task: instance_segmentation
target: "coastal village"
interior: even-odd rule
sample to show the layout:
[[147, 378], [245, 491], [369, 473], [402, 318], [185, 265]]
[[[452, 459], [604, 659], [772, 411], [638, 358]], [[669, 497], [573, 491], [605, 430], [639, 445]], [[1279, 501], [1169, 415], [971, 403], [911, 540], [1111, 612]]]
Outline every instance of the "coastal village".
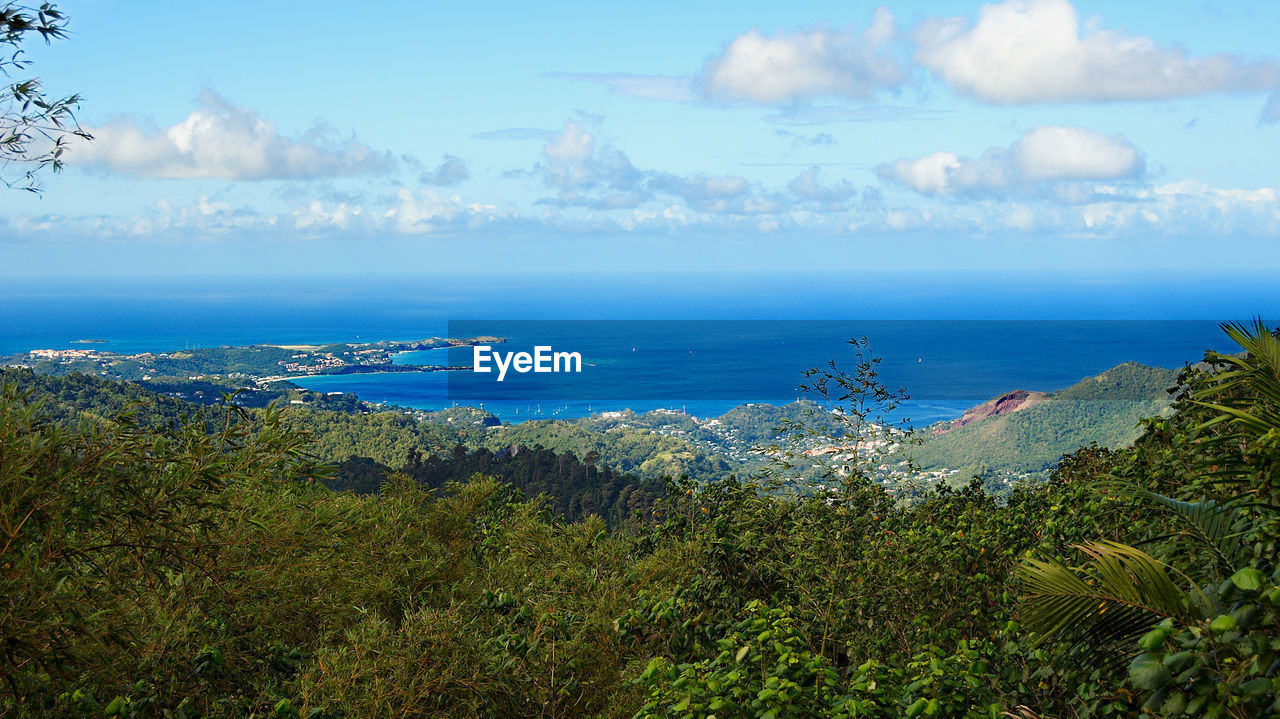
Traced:
[[[499, 338], [448, 339], [431, 338], [409, 342], [344, 343], [321, 345], [260, 345], [191, 349], [167, 352], [118, 353], [104, 348], [38, 349], [0, 359], [0, 365], [31, 368], [40, 373], [59, 375], [80, 372], [108, 379], [139, 382], [171, 397], [206, 403], [215, 402], [229, 389], [248, 387], [251, 391], [237, 395], [233, 402], [245, 406], [262, 406], [271, 401], [366, 413], [397, 411], [419, 422], [476, 425], [490, 433], [512, 425], [486, 411], [436, 412], [369, 402], [341, 392], [310, 392], [287, 385], [289, 379], [329, 374], [430, 371], [446, 367], [395, 363], [399, 353], [503, 341]], [[592, 432], [628, 435], [655, 435], [685, 442], [692, 452], [725, 460], [744, 475], [785, 464], [794, 484], [818, 489], [846, 474], [855, 464], [884, 485], [895, 486], [904, 482], [954, 484], [973, 474], [975, 469], [933, 465], [921, 468], [912, 461], [912, 438], [897, 430], [871, 425], [859, 438], [841, 439], [836, 427], [781, 448], [773, 429], [793, 419], [800, 404], [781, 406], [747, 403], [720, 417], [698, 417], [679, 409], [659, 409], [641, 413], [625, 410], [602, 411], [588, 417], [559, 420]], [[1024, 409], [1047, 400], [1047, 394], [1018, 391], [972, 408], [957, 420], [924, 428], [915, 437], [939, 436], [970, 423]], [[1043, 471], [983, 471], [983, 482], [993, 490], [1007, 489], [1020, 480], [1042, 475]]]
[[424, 340], [363, 343], [337, 343], [322, 345], [254, 345], [239, 347], [228, 346], [158, 352], [125, 353], [96, 348], [38, 349], [0, 359], [0, 366], [26, 367], [50, 374], [84, 373], [115, 380], [149, 380], [156, 377], [203, 379], [207, 375], [217, 375], [261, 386], [288, 378], [326, 374], [389, 371], [433, 371], [441, 367], [397, 364], [392, 360], [400, 353], [470, 345], [476, 342], [502, 342], [501, 338], [454, 339], [444, 338], [429, 338]]

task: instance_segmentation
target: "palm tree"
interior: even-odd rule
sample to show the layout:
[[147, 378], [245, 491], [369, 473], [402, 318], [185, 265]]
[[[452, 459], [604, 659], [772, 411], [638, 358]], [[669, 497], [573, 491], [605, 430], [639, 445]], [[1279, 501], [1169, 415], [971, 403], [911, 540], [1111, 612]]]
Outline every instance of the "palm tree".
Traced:
[[1106, 477], [1102, 485], [1170, 515], [1168, 533], [1143, 543], [1150, 551], [1117, 542], [1101, 541], [1075, 546], [1083, 555], [1083, 562], [1072, 567], [1056, 559], [1027, 558], [1017, 572], [1024, 589], [1024, 624], [1044, 641], [1059, 640], [1094, 656], [1107, 655], [1117, 659], [1140, 651], [1134, 640], [1165, 620], [1181, 626], [1205, 621], [1226, 611], [1219, 587], [1227, 577], [1237, 586], [1252, 586], [1275, 567], [1275, 545], [1257, 540], [1275, 534], [1280, 513], [1274, 473], [1280, 448], [1280, 340], [1257, 318], [1251, 327], [1226, 322], [1221, 327], [1245, 352], [1239, 356], [1207, 352], [1206, 361], [1218, 371], [1200, 373], [1191, 384], [1190, 397], [1181, 407], [1191, 420], [1172, 444], [1193, 465], [1192, 480], [1184, 482], [1181, 493], [1194, 499], [1170, 497], [1145, 488], [1133, 478]]

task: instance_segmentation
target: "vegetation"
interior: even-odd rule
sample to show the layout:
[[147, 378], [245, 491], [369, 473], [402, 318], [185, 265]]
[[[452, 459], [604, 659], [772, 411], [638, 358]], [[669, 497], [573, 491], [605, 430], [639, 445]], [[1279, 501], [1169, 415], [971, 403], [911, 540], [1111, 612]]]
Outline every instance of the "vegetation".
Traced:
[[598, 461], [617, 469], [650, 478], [668, 476], [693, 475], [711, 480], [727, 476], [732, 467], [720, 457], [710, 455], [693, 446], [686, 440], [636, 428], [619, 428], [604, 432], [591, 432], [577, 422], [543, 421], [508, 426], [485, 435], [483, 447], [495, 451], [512, 446], [541, 446], [561, 453], [572, 452], [598, 457]]
[[74, 114], [80, 101], [78, 94], [60, 98], [48, 96], [38, 78], [13, 79], [14, 73], [26, 70], [31, 63], [23, 58], [22, 43], [33, 35], [47, 42], [66, 37], [66, 16], [52, 4], [44, 3], [37, 7], [4, 1], [0, 6], [0, 76], [13, 81], [0, 90], [0, 179], [7, 187], [39, 192], [37, 172], [46, 168], [58, 173], [63, 167], [63, 154], [71, 137], [92, 140], [90, 135], [79, 127]]
[[573, 521], [583, 520], [593, 515], [603, 518], [610, 527], [635, 527], [650, 515], [654, 502], [665, 493], [665, 483], [653, 479], [645, 480], [596, 464], [593, 454], [580, 461], [573, 453], [558, 453], [542, 447], [527, 448], [513, 447], [497, 453], [482, 449], [468, 453], [462, 445], [457, 445], [451, 453], [422, 457], [415, 454], [401, 473], [416, 481], [431, 488], [443, 488], [452, 482], [461, 482], [477, 475], [498, 477], [528, 497], [535, 497], [557, 516]]
[[[1170, 414], [1148, 420], [1133, 448], [1084, 447], [1058, 463], [1047, 482], [1022, 484], [1000, 499], [972, 484], [921, 489], [909, 501], [872, 482], [858, 457], [825, 490], [790, 495], [748, 480], [672, 480], [641, 507], [584, 492], [567, 522], [548, 504], [590, 485], [623, 487], [632, 480], [550, 450], [411, 456], [402, 466], [432, 478], [421, 482], [364, 461], [384, 482], [376, 496], [331, 491], [300, 427], [333, 416], [398, 425], [389, 416], [229, 408], [172, 425], [143, 425], [134, 414], [50, 421], [59, 410], [33, 404], [11, 382], [0, 397], [0, 659], [4, 665], [0, 713], [17, 716], [334, 716], [881, 717], [1280, 716], [1277, 700], [1277, 498], [1274, 483], [1280, 433], [1280, 342], [1259, 325], [1227, 328], [1248, 353], [1186, 370]], [[506, 469], [532, 483], [553, 460], [569, 469], [561, 496], [526, 502], [517, 488], [465, 471]], [[873, 374], [855, 370], [849, 379], [850, 418], [882, 398]], [[616, 522], [622, 504], [632, 521]]]
[[1146, 710], [1165, 715], [1252, 717], [1280, 715], [1280, 635], [1280, 558], [1276, 541], [1280, 534], [1280, 476], [1280, 339], [1257, 320], [1252, 328], [1229, 324], [1223, 328], [1247, 353], [1240, 357], [1211, 353], [1205, 358], [1217, 372], [1187, 372], [1187, 391], [1171, 418], [1149, 420], [1147, 440], [1107, 474], [1118, 497], [1161, 519], [1126, 544], [1094, 540], [1079, 547], [1082, 562], [1072, 568], [1054, 557], [1029, 559], [1019, 571], [1028, 591], [1028, 624], [1045, 635], [1074, 642], [1088, 653], [1116, 652], [1130, 658], [1127, 682], [1137, 690]]
[[1126, 363], [1051, 394], [1048, 400], [1011, 413], [987, 418], [937, 434], [926, 434], [921, 444], [913, 449], [912, 456], [922, 468], [948, 467], [961, 470], [963, 476], [998, 474], [1023, 474], [1046, 472], [1064, 454], [1091, 442], [1113, 449], [1131, 445], [1141, 433], [1139, 420], [1164, 413], [1172, 401], [1169, 390], [1177, 386], [1179, 371]]

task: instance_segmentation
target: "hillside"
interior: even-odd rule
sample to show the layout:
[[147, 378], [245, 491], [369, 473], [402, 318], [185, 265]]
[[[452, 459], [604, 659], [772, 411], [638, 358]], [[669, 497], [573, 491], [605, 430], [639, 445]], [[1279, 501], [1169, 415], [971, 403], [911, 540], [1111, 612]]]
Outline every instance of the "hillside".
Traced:
[[[1015, 411], [979, 416], [984, 413], [971, 410], [970, 421], [939, 426], [923, 433], [923, 443], [913, 449], [912, 456], [922, 469], [960, 469], [963, 475], [994, 473], [1024, 474], [1041, 472], [1049, 468], [1064, 455], [1092, 442], [1109, 449], [1129, 445], [1139, 436], [1138, 420], [1164, 412], [1172, 402], [1168, 389], [1176, 384], [1179, 370], [1150, 367], [1135, 363], [1126, 363], [1020, 406]], [[993, 400], [979, 407], [995, 404]]]
[[[558, 515], [575, 521], [597, 513], [614, 526], [629, 521], [636, 511], [645, 511], [664, 490], [660, 477], [670, 473], [723, 471], [723, 462], [715, 464], [679, 440], [647, 434], [647, 430], [556, 440], [545, 428], [530, 427], [484, 450], [492, 415], [466, 407], [434, 412], [381, 409], [360, 402], [352, 395], [334, 396], [290, 390], [290, 396], [304, 397], [302, 405], [284, 404], [280, 420], [284, 428], [306, 439], [306, 456], [333, 467], [332, 476], [321, 477], [328, 487], [364, 494], [376, 493], [397, 471], [428, 487], [441, 488], [448, 482], [462, 482], [478, 474], [508, 482], [530, 499], [543, 494], [548, 507]], [[38, 418], [68, 430], [117, 428], [120, 414], [126, 411], [141, 429], [158, 431], [192, 422], [201, 423], [209, 433], [221, 430], [230, 418], [232, 425], [257, 426], [267, 415], [261, 408], [242, 408], [244, 414], [228, 418], [220, 408], [167, 395], [155, 393], [139, 383], [112, 381], [77, 373], [61, 376], [40, 375], [28, 369], [0, 369], [0, 387], [12, 385]], [[618, 465], [643, 465], [644, 479], [620, 470]], [[228, 388], [201, 382], [180, 385], [190, 395], [190, 386], [209, 386], [211, 395]]]
[[[1278, 717], [1273, 672], [1277, 620], [1276, 553], [1277, 377], [1280, 342], [1251, 336], [1265, 362], [1239, 359], [1232, 374], [1187, 373], [1188, 398], [1174, 402], [1163, 426], [1127, 450], [1082, 449], [1050, 471], [1050, 481], [1024, 483], [1000, 499], [975, 484], [925, 486], [910, 500], [863, 475], [811, 495], [783, 495], [752, 481], [646, 483], [549, 450], [412, 454], [407, 469], [421, 482], [393, 479], [373, 495], [327, 491], [299, 428], [316, 419], [419, 422], [402, 412], [353, 415], [290, 407], [282, 413], [227, 409], [227, 421], [185, 427], [135, 426], [127, 419], [80, 422], [65, 410], [82, 399], [97, 408], [127, 397], [170, 402], [91, 377], [45, 378], [17, 371], [0, 396], [0, 637], [3, 641], [0, 716], [309, 717], [761, 717], [1111, 717], [1172, 716]], [[1132, 365], [1087, 379], [1030, 408], [969, 423], [938, 440], [1004, 427], [1010, 436], [1050, 409], [1059, 426], [1118, 421], [1096, 409], [1165, 403], [1154, 395], [1170, 371]], [[564, 521], [510, 487], [468, 474], [509, 471], [526, 493], [548, 491], [559, 514], [583, 521]], [[570, 425], [553, 423], [522, 430], [546, 438], [582, 439]], [[489, 437], [482, 418], [454, 422]], [[1113, 476], [1129, 477], [1131, 488], [1119, 494]], [[1209, 533], [1182, 531], [1197, 520]], [[383, 468], [359, 460], [372, 477]]]
[[558, 452], [572, 452], [580, 457], [647, 478], [688, 475], [705, 481], [726, 476], [732, 471], [731, 465], [719, 456], [708, 454], [684, 439], [666, 435], [650, 429], [618, 426], [602, 431], [592, 431], [576, 422], [549, 420], [505, 426], [491, 430], [483, 438], [480, 445], [495, 452], [512, 446], [543, 447]]

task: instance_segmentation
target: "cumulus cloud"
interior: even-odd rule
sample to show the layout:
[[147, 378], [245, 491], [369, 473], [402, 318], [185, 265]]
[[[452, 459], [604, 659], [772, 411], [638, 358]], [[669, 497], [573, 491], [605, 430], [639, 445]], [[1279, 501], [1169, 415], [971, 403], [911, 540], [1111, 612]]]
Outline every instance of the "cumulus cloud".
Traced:
[[976, 25], [964, 18], [934, 19], [923, 22], [914, 30], [915, 60], [961, 92], [988, 102], [1007, 105], [1054, 102], [1168, 99], [1222, 92], [1251, 92], [1268, 90], [1280, 85], [1280, 66], [1273, 60], [1248, 61], [1228, 53], [1194, 57], [1180, 49], [1161, 46], [1149, 38], [1102, 30], [1082, 33], [1079, 15], [1068, 0], [1010, 0], [981, 7]]
[[365, 225], [372, 219], [361, 205], [344, 202], [328, 205], [319, 199], [310, 201], [305, 207], [295, 209], [292, 213], [294, 228], [303, 231], [325, 231], [334, 229], [347, 230], [358, 225]]
[[1136, 177], [1144, 171], [1144, 163], [1138, 150], [1122, 135], [1107, 135], [1079, 128], [1056, 126], [1042, 126], [1033, 129], [1007, 148], [990, 148], [976, 159], [961, 156], [953, 152], [941, 151], [919, 158], [898, 160], [878, 167], [876, 172], [882, 179], [899, 184], [922, 194], [936, 196], [1022, 193], [1040, 191], [1052, 185], [1060, 199], [1071, 201], [1085, 201], [1074, 188], [1056, 186], [1059, 182], [1121, 180]]
[[1142, 170], [1142, 161], [1136, 148], [1121, 134], [1108, 136], [1081, 128], [1057, 126], [1040, 126], [1026, 134], [1013, 145], [1013, 156], [1022, 177], [1031, 180], [1083, 180], [1116, 179], [1129, 177]]
[[426, 185], [439, 186], [451, 186], [459, 184], [469, 178], [470, 174], [467, 164], [459, 158], [451, 155], [445, 155], [440, 165], [433, 170], [424, 172], [419, 177], [419, 182]]
[[828, 96], [867, 99], [879, 89], [898, 85], [905, 77], [897, 61], [884, 52], [896, 34], [893, 16], [887, 8], [876, 9], [869, 26], [859, 34], [853, 29], [837, 31], [822, 28], [766, 35], [754, 29], [737, 37], [705, 64], [698, 76], [698, 86], [704, 98], [722, 102], [745, 102], [766, 105], [783, 104]]
[[415, 190], [402, 188], [394, 195], [365, 200], [331, 200], [320, 197], [300, 198], [289, 207], [268, 211], [205, 195], [185, 204], [173, 203], [163, 198], [130, 214], [86, 216], [59, 215], [40, 218], [15, 218], [15, 238], [28, 237], [54, 238], [59, 237], [121, 238], [175, 240], [271, 239], [282, 241], [340, 237], [382, 238], [390, 235], [439, 236], [484, 230], [500, 224], [518, 222], [519, 214], [495, 205], [468, 201], [456, 194], [445, 194], [430, 188]]
[[337, 139], [332, 132], [317, 128], [295, 139], [284, 136], [274, 124], [253, 110], [235, 107], [207, 88], [199, 96], [199, 107], [180, 123], [164, 129], [145, 129], [136, 120], [123, 119], [90, 130], [96, 139], [90, 143], [80, 144], [68, 153], [68, 164], [94, 170], [147, 178], [217, 178], [233, 180], [306, 179], [386, 172], [395, 166], [390, 153], [377, 152], [353, 138]]
[[602, 210], [633, 209], [658, 198], [681, 200], [688, 207], [697, 211], [720, 214], [758, 214], [778, 211], [786, 201], [739, 176], [695, 174], [684, 175], [636, 168], [626, 153], [609, 143], [597, 141], [594, 134], [574, 120], [567, 120], [562, 130], [543, 146], [543, 160], [533, 169], [546, 185], [557, 190], [557, 195], [540, 200], [540, 204], [562, 207], [578, 207]]
[[553, 137], [544, 145], [543, 152], [546, 162], [544, 176], [549, 184], [565, 188], [596, 181], [591, 163], [595, 158], [595, 137], [578, 122], [568, 120], [559, 134]]

